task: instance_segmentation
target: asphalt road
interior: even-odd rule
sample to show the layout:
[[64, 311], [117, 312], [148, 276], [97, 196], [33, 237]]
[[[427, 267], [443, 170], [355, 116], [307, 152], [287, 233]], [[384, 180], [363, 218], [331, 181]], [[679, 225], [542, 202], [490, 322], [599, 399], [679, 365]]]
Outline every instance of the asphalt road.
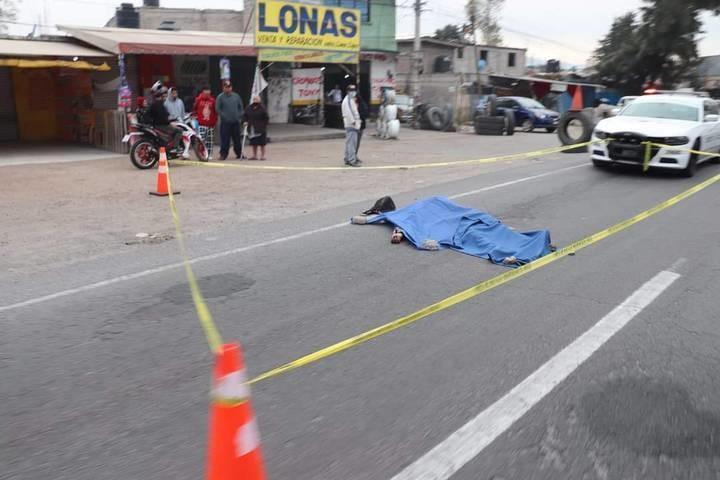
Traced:
[[[660, 272], [671, 271], [680, 276], [555, 387], [469, 461], [456, 465], [454, 479], [720, 479], [720, 382], [716, 381], [720, 357], [720, 215], [720, 185], [716, 185], [629, 229], [501, 287], [336, 356], [255, 385], [253, 395], [270, 478], [299, 480], [338, 479], [391, 479], [497, 401], [598, 322]], [[0, 479], [202, 479], [205, 455], [210, 356], [196, 318], [181, 268], [172, 267], [24, 305], [18, 302], [178, 261], [175, 245], [167, 243], [25, 278], [1, 277], [0, 342], [0, 425]], [[191, 237], [190, 249], [196, 257], [236, 248], [241, 251], [199, 261], [194, 266], [224, 338], [242, 340], [251, 376], [416, 310], [505, 271], [482, 260], [447, 251], [425, 252], [389, 244], [390, 230], [382, 226], [335, 226], [368, 207], [367, 201], [263, 225], [229, 226], [218, 235], [235, 242], [225, 246]], [[428, 186], [394, 197], [399, 206], [432, 194], [457, 195], [519, 180], [523, 181], [462, 196], [457, 202], [489, 211], [517, 230], [551, 229], [554, 243], [562, 246], [638, 213], [720, 172], [720, 166], [705, 166], [694, 179], [593, 169], [584, 155], [559, 155], [550, 162], [529, 162], [450, 183]], [[297, 235], [256, 249], [253, 244]], [[296, 235], [330, 226], [326, 231]]]

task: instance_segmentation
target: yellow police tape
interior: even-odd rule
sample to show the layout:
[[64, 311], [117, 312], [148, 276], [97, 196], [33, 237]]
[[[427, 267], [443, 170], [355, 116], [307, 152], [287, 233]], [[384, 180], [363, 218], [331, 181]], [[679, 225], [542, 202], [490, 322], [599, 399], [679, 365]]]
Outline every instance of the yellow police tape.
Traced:
[[513, 270], [508, 271], [415, 312], [388, 323], [309, 354], [270, 370], [252, 379], [248, 383], [253, 384], [269, 379], [337, 354], [358, 345], [413, 323], [421, 319], [444, 310], [525, 275], [532, 271], [548, 265], [564, 257], [622, 231], [668, 208], [697, 193], [720, 180], [720, 173], [684, 192], [630, 218], [601, 231], [584, 238], [539, 259]]
[[393, 165], [364, 166], [358, 169], [345, 166], [323, 167], [301, 166], [286, 166], [251, 164], [241, 164], [179, 160], [172, 160], [176, 164], [220, 168], [235, 168], [257, 170], [284, 171], [348, 171], [357, 170], [361, 171], [374, 170], [405, 170], [446, 167], [485, 164], [531, 158], [586, 147], [593, 142], [585, 142], [583, 143], [559, 147], [555, 147], [528, 152], [478, 159], [444, 162], [439, 162], [419, 164]]
[[[720, 181], [720, 173], [663, 202], [632, 217], [570, 244], [533, 262], [501, 274], [417, 311], [365, 332], [329, 346], [270, 370], [252, 379], [247, 383], [254, 384], [275, 377], [329, 357], [413, 323], [421, 319], [449, 308], [516, 279], [607, 238], [663, 211], [693, 195]], [[222, 341], [206, 302], [203, 297], [189, 260], [172, 187], [169, 167], [167, 178], [170, 207], [181, 253], [197, 314], [211, 350], [216, 353], [221, 349]], [[689, 152], [719, 158], [720, 154], [684, 149]], [[657, 146], [672, 148], [662, 144], [652, 144]]]
[[218, 353], [221, 351], [222, 343], [221, 337], [217, 329], [209, 308], [202, 294], [190, 262], [186, 247], [183, 233], [172, 186], [169, 165], [167, 175], [167, 183], [169, 203], [182, 258], [192, 297], [198, 317], [205, 334], [210, 350], [214, 353]]

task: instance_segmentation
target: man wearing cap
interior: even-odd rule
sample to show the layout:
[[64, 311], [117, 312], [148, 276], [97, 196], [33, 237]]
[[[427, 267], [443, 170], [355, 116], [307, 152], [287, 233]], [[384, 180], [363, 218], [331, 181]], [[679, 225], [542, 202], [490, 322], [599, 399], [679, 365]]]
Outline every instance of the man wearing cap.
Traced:
[[342, 103], [342, 113], [344, 125], [346, 132], [346, 138], [344, 162], [347, 166], [359, 167], [361, 162], [357, 159], [357, 150], [359, 134], [361, 128], [362, 122], [356, 103], [356, 97], [357, 93], [355, 85], [350, 85], [347, 89], [347, 94]]
[[242, 118], [244, 113], [244, 109], [242, 101], [239, 95], [233, 91], [232, 84], [228, 81], [223, 82], [223, 92], [216, 98], [216, 110], [220, 118], [220, 134], [221, 140], [220, 159], [224, 160], [228, 157], [231, 139], [233, 144], [233, 148], [237, 159], [240, 159], [242, 155], [242, 142], [240, 128]]

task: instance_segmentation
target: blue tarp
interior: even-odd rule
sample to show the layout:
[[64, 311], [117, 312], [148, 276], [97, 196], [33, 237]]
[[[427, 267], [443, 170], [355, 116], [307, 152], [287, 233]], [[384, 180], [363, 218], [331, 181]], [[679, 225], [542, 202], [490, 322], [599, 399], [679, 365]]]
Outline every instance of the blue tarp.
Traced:
[[515, 257], [518, 263], [512, 266], [528, 263], [551, 252], [550, 232], [546, 230], [521, 233], [511, 230], [492, 215], [475, 209], [463, 207], [444, 197], [437, 196], [422, 200], [395, 211], [368, 218], [368, 223], [388, 222], [403, 230], [406, 238], [417, 248], [426, 249], [427, 242], [436, 243], [441, 248], [445, 247], [466, 254], [490, 260], [494, 263], [502, 264], [507, 257]]

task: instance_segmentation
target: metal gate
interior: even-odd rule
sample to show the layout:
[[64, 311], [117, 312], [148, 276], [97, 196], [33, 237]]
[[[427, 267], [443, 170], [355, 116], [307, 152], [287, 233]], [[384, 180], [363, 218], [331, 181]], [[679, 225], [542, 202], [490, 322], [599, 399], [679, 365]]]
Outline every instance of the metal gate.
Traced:
[[18, 139], [18, 133], [16, 116], [14, 95], [9, 67], [0, 67], [0, 99], [4, 99], [0, 103], [0, 141], [13, 141]]

